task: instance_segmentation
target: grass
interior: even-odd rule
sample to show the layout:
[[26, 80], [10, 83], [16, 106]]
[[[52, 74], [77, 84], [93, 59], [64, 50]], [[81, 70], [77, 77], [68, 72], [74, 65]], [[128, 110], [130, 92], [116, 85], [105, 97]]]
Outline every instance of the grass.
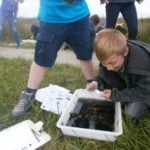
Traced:
[[[26, 119], [30, 119], [35, 122], [40, 120], [44, 122], [44, 130], [51, 135], [52, 138], [50, 142], [45, 145], [41, 150], [149, 150], [150, 144], [150, 120], [149, 116], [148, 116], [140, 121], [138, 125], [133, 122], [123, 113], [123, 127], [124, 131], [123, 135], [118, 138], [115, 142], [105, 142], [93, 140], [89, 140], [89, 139], [64, 136], [56, 126], [56, 123], [59, 118], [57, 115], [41, 110], [38, 102], [35, 103], [25, 117], [18, 120], [14, 120], [10, 115], [12, 109], [15, 104], [20, 93], [26, 86], [27, 79], [28, 77], [28, 73], [31, 62], [20, 58], [16, 59], [12, 59], [0, 58], [0, 117], [0, 130], [12, 125], [16, 124], [16, 123]], [[55, 65], [48, 73], [40, 86], [43, 87], [48, 86], [49, 83], [56, 84], [72, 90], [73, 91], [78, 88], [84, 88], [85, 84], [85, 81], [80, 69], [73, 66], [67, 65]]]
[[146, 41], [145, 42], [150, 44], [150, 29], [149, 31], [150, 27], [150, 18], [148, 19], [140, 19], [138, 25], [139, 23], [139, 34], [138, 39], [142, 41]]

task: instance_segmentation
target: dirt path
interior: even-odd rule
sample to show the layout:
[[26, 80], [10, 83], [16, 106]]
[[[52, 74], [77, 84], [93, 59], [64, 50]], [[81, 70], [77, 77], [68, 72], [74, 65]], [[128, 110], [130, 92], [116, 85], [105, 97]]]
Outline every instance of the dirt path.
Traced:
[[[0, 57], [13, 58], [17, 58], [19, 57], [27, 59], [33, 59], [34, 55], [34, 50], [32, 49], [27, 49], [19, 48], [21, 49], [10, 48], [0, 47]], [[75, 54], [70, 50], [60, 50], [58, 53], [57, 60], [56, 58], [56, 63], [63, 64], [69, 64], [77, 66], [79, 66], [79, 62], [76, 58]], [[98, 68], [98, 64], [99, 64], [97, 59], [94, 53], [93, 56], [93, 63], [95, 68]]]

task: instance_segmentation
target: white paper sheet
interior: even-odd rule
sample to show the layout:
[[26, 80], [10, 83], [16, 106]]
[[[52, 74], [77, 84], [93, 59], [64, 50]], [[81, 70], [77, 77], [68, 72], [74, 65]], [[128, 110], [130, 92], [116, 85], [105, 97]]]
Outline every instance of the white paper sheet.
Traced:
[[56, 85], [54, 85], [50, 84], [49, 86], [38, 90], [36, 94], [35, 99], [40, 102], [41, 102], [41, 109], [52, 112], [56, 114], [59, 114], [60, 115], [67, 106], [69, 101], [70, 101], [72, 95], [69, 90], [60, 86]]

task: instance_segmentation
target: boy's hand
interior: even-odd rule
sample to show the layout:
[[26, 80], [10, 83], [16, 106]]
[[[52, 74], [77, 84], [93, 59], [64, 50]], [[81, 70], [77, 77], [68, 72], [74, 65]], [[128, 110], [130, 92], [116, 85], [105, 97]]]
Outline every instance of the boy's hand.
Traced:
[[90, 91], [90, 90], [94, 90], [98, 88], [98, 82], [96, 81], [92, 81], [91, 83], [87, 83], [86, 88], [86, 89]]
[[106, 98], [106, 99], [110, 99], [111, 97], [111, 93], [113, 92], [109, 89], [106, 89], [102, 92], [104, 93], [100, 95]]

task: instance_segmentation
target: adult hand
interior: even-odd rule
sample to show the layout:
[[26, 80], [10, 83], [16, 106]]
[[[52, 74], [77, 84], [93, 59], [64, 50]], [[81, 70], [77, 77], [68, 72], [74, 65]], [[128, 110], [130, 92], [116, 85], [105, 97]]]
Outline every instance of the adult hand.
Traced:
[[86, 88], [86, 89], [90, 91], [94, 90], [98, 88], [98, 82], [96, 81], [92, 81], [91, 83], [87, 83]]
[[111, 93], [113, 92], [109, 89], [104, 89], [103, 94], [100, 95], [107, 99], [110, 99], [111, 97]]

